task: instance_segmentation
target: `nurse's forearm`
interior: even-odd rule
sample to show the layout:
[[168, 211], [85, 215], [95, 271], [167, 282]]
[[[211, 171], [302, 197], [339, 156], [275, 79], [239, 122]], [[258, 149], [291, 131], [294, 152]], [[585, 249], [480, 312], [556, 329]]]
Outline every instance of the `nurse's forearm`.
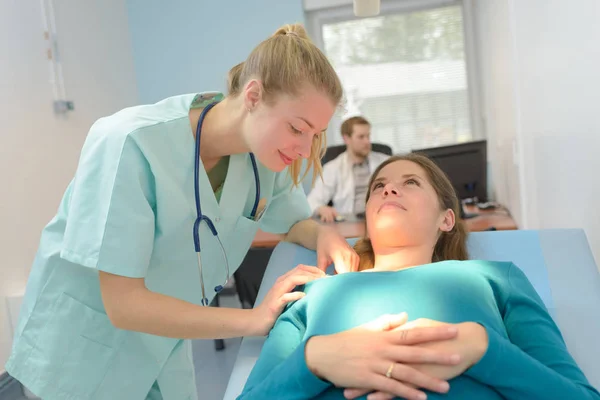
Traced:
[[311, 219], [307, 219], [298, 222], [292, 226], [289, 232], [284, 238], [285, 241], [298, 244], [312, 250], [316, 250], [319, 231], [322, 227], [319, 223]]
[[255, 335], [258, 328], [252, 310], [208, 307], [199, 306], [176, 298], [153, 292], [146, 288], [142, 279], [129, 278], [100, 272], [101, 289], [105, 308], [110, 319], [114, 326], [120, 329], [142, 332], [165, 337], [184, 339], [207, 339], [228, 338]]
[[186, 339], [213, 339], [252, 336], [251, 315], [251, 310], [226, 308], [206, 307], [200, 306], [172, 297], [152, 292], [146, 289], [145, 294], [141, 294], [140, 299], [131, 303], [129, 315], [122, 319], [123, 323], [122, 329], [134, 330], [167, 337]]

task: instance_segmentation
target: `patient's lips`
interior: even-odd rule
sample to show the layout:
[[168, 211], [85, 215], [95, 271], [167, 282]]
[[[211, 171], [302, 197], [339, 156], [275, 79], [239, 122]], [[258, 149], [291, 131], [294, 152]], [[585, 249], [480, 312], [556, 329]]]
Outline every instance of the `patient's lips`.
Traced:
[[406, 209], [403, 205], [398, 202], [392, 201], [386, 201], [379, 207], [378, 212], [379, 212], [387, 210], [396, 210], [400, 209], [406, 211]]

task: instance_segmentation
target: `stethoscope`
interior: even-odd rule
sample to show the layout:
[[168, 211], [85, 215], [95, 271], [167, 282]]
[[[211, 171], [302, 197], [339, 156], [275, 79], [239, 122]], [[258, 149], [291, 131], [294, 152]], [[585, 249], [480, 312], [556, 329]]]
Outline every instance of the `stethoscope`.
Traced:
[[[204, 108], [199, 118], [196, 131], [195, 144], [195, 168], [194, 173], [195, 201], [197, 216], [193, 228], [194, 245], [197, 256], [202, 295], [201, 305], [208, 306], [208, 298], [206, 297], [202, 269], [201, 250], [199, 234], [199, 228], [202, 221], [205, 221], [208, 227], [218, 242], [225, 262], [226, 270], [226, 278], [224, 283], [215, 287], [214, 289], [216, 293], [220, 292], [227, 283], [230, 277], [229, 270], [229, 264], [227, 255], [214, 224], [210, 218], [202, 213], [201, 208], [199, 184], [200, 147], [201, 126], [207, 113], [216, 103], [211, 103]], [[252, 163], [256, 188], [256, 193], [254, 205], [252, 209], [250, 217], [255, 219], [260, 197], [260, 183], [257, 165], [253, 153], [249, 153]]]

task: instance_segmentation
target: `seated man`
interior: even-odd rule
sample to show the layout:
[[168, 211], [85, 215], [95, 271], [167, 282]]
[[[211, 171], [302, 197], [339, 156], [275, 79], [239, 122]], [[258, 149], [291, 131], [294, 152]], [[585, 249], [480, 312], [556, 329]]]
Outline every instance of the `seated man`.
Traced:
[[[346, 119], [341, 126], [342, 136], [347, 148], [345, 152], [323, 166], [323, 179], [317, 179], [314, 187], [308, 195], [308, 202], [313, 212], [326, 222], [333, 222], [338, 215], [361, 214], [365, 211], [364, 206], [368, 180], [374, 170], [389, 156], [384, 154], [371, 151], [370, 132], [370, 124], [365, 118], [359, 116]], [[333, 201], [333, 207], [328, 205], [329, 201]]]
[[[466, 247], [467, 233], [461, 220], [457, 219], [458, 199], [447, 177], [432, 161], [419, 154], [391, 157], [376, 170], [370, 181], [366, 204], [367, 235], [356, 243], [355, 248], [360, 257], [359, 272], [336, 275], [315, 280], [303, 286], [304, 296], [289, 306], [275, 323], [239, 399], [353, 399], [375, 391], [369, 398], [391, 399], [397, 396], [410, 399], [481, 399], [490, 400], [513, 399], [600, 399], [600, 394], [590, 384], [569, 353], [557, 326], [525, 274], [514, 263], [469, 260]], [[444, 328], [450, 337], [441, 338], [426, 329]]]

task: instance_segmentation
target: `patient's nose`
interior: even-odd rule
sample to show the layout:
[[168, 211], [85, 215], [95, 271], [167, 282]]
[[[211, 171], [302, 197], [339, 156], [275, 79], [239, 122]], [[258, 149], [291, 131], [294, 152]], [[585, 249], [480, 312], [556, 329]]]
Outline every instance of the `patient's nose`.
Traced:
[[385, 185], [384, 190], [384, 196], [388, 196], [392, 194], [397, 196], [399, 193], [399, 192], [396, 187], [393, 183], [389, 183]]

